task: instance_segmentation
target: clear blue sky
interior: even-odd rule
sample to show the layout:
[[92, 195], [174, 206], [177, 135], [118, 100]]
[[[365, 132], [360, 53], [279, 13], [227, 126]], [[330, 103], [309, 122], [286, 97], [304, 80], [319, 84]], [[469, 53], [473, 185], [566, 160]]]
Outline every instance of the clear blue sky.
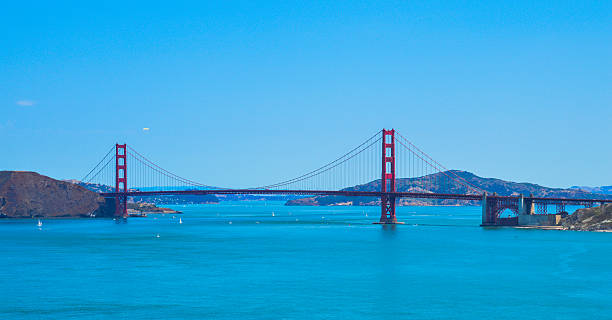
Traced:
[[16, 1], [0, 4], [0, 169], [37, 171], [58, 178], [81, 178], [115, 142], [126, 142], [171, 171], [213, 185], [245, 186], [272, 183], [326, 163], [384, 127], [396, 129], [449, 168], [463, 169], [485, 176], [557, 186], [612, 184], [612, 2], [608, 1], [383, 1], [323, 2], [205, 1], [160, 3]]

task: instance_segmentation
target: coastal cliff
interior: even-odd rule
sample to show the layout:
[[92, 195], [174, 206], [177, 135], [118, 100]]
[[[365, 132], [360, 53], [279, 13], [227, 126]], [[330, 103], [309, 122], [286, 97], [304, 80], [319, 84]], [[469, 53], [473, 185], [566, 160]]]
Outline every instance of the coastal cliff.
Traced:
[[95, 193], [75, 184], [54, 179], [34, 172], [16, 171], [0, 171], [0, 217], [7, 218], [62, 217], [99, 217], [112, 216], [114, 209], [114, 203], [106, 200]]

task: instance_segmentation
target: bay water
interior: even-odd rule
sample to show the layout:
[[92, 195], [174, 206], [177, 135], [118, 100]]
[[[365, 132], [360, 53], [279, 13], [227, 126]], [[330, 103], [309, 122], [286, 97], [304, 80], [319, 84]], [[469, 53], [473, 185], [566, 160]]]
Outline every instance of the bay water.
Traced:
[[142, 218], [130, 218], [127, 223], [117, 223], [109, 219], [46, 219], [39, 228], [35, 219], [0, 220], [0, 319], [376, 319], [612, 319], [612, 233], [605, 233], [480, 227], [481, 207], [399, 207], [396, 214], [405, 225], [387, 227], [371, 224], [379, 219], [379, 207], [289, 207], [280, 202], [251, 201], [203, 205], [169, 206], [185, 214], [157, 214]]

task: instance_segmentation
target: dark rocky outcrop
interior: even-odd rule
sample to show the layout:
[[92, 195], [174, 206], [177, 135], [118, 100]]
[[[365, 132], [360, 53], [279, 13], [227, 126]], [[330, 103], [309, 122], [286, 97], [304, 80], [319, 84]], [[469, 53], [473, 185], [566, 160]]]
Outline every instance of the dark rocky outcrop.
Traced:
[[564, 218], [561, 223], [566, 229], [570, 230], [593, 231], [599, 231], [608, 230], [612, 231], [612, 204], [605, 204], [604, 206], [580, 209], [571, 215]]
[[57, 217], [97, 217], [112, 216], [114, 211], [114, 203], [112, 199], [106, 200], [95, 193], [75, 184], [53, 179], [34, 172], [14, 171], [0, 171], [0, 217], [10, 218]]
[[132, 202], [128, 202], [127, 205], [128, 213], [143, 213], [148, 214], [146, 213], [157, 214], [155, 213], [164, 214], [166, 213], [171, 214], [183, 213], [182, 212], [169, 208], [159, 207], [154, 204], [150, 203], [145, 203], [141, 202], [137, 203]]

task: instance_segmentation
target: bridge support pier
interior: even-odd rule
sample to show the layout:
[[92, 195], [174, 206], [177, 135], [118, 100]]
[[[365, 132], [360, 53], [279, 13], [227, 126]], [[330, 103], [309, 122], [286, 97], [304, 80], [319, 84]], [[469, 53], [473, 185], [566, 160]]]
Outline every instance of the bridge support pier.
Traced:
[[398, 224], [395, 212], [395, 207], [396, 207], [395, 203], [396, 199], [394, 196], [381, 196], [381, 216], [379, 224]]
[[[494, 194], [491, 197], [484, 194], [482, 200], [482, 222], [481, 226], [512, 226], [518, 224], [518, 217], [521, 206], [521, 198], [515, 199], [507, 197], [501, 197]], [[507, 209], [511, 210], [517, 216], [513, 217], [499, 217], [500, 213]]]
[[489, 197], [485, 192], [482, 199], [482, 226], [491, 226], [496, 225], [497, 215], [497, 199]]
[[534, 206], [533, 204], [533, 200], [529, 198], [526, 199], [522, 194], [521, 194], [518, 200], [518, 214], [521, 215], [531, 215], [535, 214]]
[[485, 225], [488, 223], [487, 218], [487, 194], [485, 193], [484, 192], [482, 197], [481, 204], [481, 208], [482, 212], [481, 217], [481, 225]]

